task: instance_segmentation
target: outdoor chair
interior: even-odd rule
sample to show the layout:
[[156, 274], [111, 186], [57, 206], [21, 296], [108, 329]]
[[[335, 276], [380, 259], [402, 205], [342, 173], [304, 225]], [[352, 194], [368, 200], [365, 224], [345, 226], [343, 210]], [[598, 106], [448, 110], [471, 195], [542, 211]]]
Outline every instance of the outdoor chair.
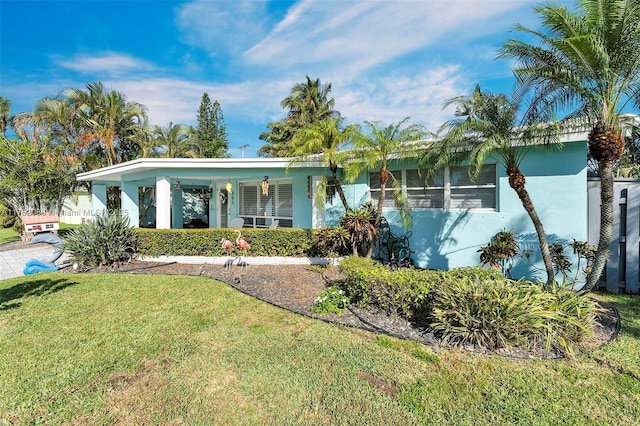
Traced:
[[277, 219], [273, 219], [269, 227], [270, 229], [274, 229], [278, 227], [279, 223], [279, 220]]
[[244, 219], [239, 217], [232, 220], [231, 220], [229, 224], [229, 228], [239, 229], [243, 227], [244, 225]]

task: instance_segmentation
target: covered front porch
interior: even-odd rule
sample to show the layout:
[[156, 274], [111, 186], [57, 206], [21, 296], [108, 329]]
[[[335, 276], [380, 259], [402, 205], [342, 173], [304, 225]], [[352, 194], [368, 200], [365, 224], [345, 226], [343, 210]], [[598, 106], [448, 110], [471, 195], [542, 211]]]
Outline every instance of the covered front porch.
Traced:
[[120, 203], [118, 207], [122, 215], [127, 216], [133, 226], [166, 229], [228, 227], [234, 219], [243, 218], [245, 227], [314, 228], [324, 226], [324, 210], [315, 204], [314, 190], [323, 172], [322, 164], [308, 163], [293, 166], [288, 159], [152, 159], [146, 158], [119, 164], [78, 175], [78, 180], [92, 182], [92, 216], [111, 207], [107, 201], [108, 187], [117, 187], [120, 191]]

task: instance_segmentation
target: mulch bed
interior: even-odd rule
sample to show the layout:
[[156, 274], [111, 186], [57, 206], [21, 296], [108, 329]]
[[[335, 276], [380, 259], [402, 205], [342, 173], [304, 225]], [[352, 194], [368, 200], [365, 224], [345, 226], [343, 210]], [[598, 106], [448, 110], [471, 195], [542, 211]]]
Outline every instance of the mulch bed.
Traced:
[[[438, 338], [426, 328], [408, 321], [396, 315], [389, 315], [374, 308], [359, 308], [352, 306], [339, 315], [330, 314], [320, 315], [314, 313], [311, 309], [312, 304], [317, 295], [340, 278], [329, 270], [303, 265], [249, 265], [243, 267], [235, 265], [229, 270], [222, 265], [145, 262], [135, 260], [115, 267], [97, 268], [91, 272], [111, 272], [141, 274], [155, 274], [204, 276], [224, 282], [242, 292], [292, 312], [329, 322], [374, 332], [381, 333], [404, 339], [417, 341], [430, 346], [437, 350], [441, 348]], [[601, 346], [617, 336], [620, 324], [620, 318], [615, 308], [606, 306], [606, 312], [600, 316], [598, 325], [594, 331], [593, 336], [583, 342], [583, 353]], [[517, 349], [502, 349], [497, 351], [476, 347], [468, 346], [463, 349], [486, 354], [492, 354], [521, 359], [545, 358], [550, 359], [564, 359], [563, 354], [554, 352], [547, 354], [542, 350], [535, 352]], [[71, 272], [71, 267], [62, 270]]]

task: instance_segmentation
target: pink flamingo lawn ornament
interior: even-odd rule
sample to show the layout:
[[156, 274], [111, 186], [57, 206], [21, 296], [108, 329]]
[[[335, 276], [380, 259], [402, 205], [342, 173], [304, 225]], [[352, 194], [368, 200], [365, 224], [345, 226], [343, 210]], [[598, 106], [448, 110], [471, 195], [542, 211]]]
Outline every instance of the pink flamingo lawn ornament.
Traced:
[[230, 252], [233, 247], [233, 242], [225, 238], [222, 238], [221, 243], [221, 249], [226, 251], [229, 252]]
[[250, 246], [247, 242], [247, 241], [241, 238], [241, 231], [239, 230], [234, 230], [234, 232], [238, 232], [238, 235], [235, 241], [237, 247], [241, 249], [242, 250], [244, 255], [246, 256], [246, 252], [250, 247]]

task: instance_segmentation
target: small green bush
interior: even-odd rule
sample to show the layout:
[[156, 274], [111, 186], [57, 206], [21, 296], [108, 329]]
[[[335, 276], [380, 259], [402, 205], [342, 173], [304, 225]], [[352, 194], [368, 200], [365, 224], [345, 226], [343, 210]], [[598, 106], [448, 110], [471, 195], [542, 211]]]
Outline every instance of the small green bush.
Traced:
[[131, 258], [135, 250], [136, 244], [136, 236], [127, 218], [117, 214], [110, 214], [106, 212], [95, 216], [94, 220], [85, 222], [80, 226], [68, 233], [65, 239], [65, 250], [71, 254], [71, 258], [83, 269], [100, 266], [107, 266]]
[[368, 258], [356, 257], [349, 257], [342, 260], [339, 266], [345, 277], [342, 286], [352, 301], [357, 303], [361, 306], [372, 304], [389, 313], [396, 313], [408, 318], [415, 318], [427, 314], [430, 308], [430, 291], [441, 279], [443, 272], [405, 268], [393, 270]]
[[346, 296], [344, 291], [336, 286], [331, 286], [317, 296], [313, 303], [312, 308], [313, 312], [320, 314], [331, 313], [340, 314], [350, 303], [350, 299]]
[[489, 279], [470, 276], [461, 277], [452, 275], [447, 276], [443, 283], [433, 290], [433, 315], [431, 326], [434, 331], [441, 336], [445, 343], [477, 345], [494, 349], [512, 346], [531, 349], [544, 347], [547, 353], [553, 348], [571, 354], [573, 346], [592, 329], [598, 309], [597, 304], [586, 296], [567, 289], [559, 289], [555, 292], [546, 292], [540, 285], [529, 282], [517, 282], [507, 279]]

